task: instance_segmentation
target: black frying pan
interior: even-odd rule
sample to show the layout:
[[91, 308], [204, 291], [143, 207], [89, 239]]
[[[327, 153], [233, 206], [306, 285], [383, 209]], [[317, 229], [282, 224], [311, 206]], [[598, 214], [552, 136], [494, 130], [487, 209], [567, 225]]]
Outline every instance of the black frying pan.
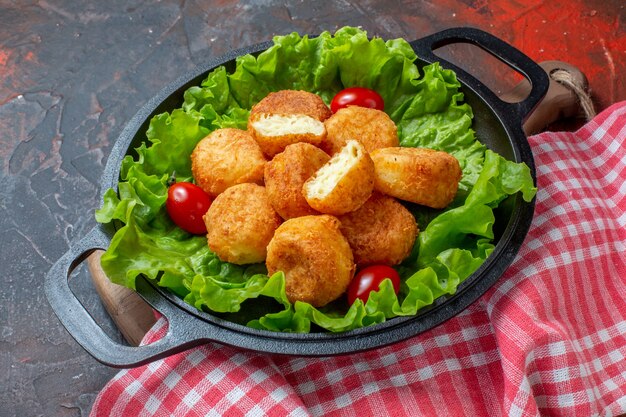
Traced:
[[[169, 329], [165, 337], [151, 345], [135, 347], [121, 345], [110, 339], [96, 323], [70, 289], [68, 279], [74, 268], [96, 249], [107, 249], [114, 231], [110, 225], [94, 227], [84, 238], [72, 243], [69, 251], [56, 262], [46, 276], [45, 289], [48, 300], [62, 323], [79, 344], [100, 362], [115, 367], [132, 367], [165, 357], [203, 343], [213, 341], [262, 352], [309, 356], [333, 355], [361, 351], [397, 342], [426, 331], [453, 317], [474, 302], [496, 282], [513, 260], [527, 233], [534, 213], [534, 202], [524, 202], [519, 194], [504, 201], [496, 211], [495, 231], [497, 242], [495, 249], [479, 269], [462, 283], [455, 294], [437, 299], [434, 304], [419, 311], [416, 316], [394, 318], [380, 324], [342, 333], [291, 334], [258, 330], [230, 322], [197, 310], [166, 290], [140, 276], [136, 281], [137, 292], [151, 305], [169, 320]], [[418, 68], [438, 60], [443, 67], [455, 70], [466, 99], [474, 111], [474, 128], [485, 145], [509, 160], [526, 163], [535, 177], [534, 161], [521, 124], [543, 98], [549, 88], [549, 80], [545, 71], [521, 52], [488, 33], [473, 28], [453, 28], [410, 42], [418, 57]], [[267, 42], [233, 51], [222, 57], [211, 60], [166, 87], [147, 103], [130, 121], [113, 147], [100, 183], [102, 193], [111, 188], [117, 189], [122, 159], [143, 141], [150, 120], [153, 116], [181, 106], [185, 89], [200, 83], [212, 69], [223, 65], [230, 71], [234, 70], [236, 57], [248, 53], [257, 54], [273, 44]], [[504, 102], [482, 83], [456, 66], [436, 56], [432, 50], [454, 43], [469, 43], [481, 47], [525, 76], [532, 86], [527, 98], [517, 103]]]

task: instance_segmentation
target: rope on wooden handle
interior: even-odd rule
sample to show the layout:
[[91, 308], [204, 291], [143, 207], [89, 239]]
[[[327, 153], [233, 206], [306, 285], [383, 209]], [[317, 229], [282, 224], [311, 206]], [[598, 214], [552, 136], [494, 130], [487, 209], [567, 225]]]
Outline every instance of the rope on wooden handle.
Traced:
[[587, 121], [591, 120], [596, 114], [590, 94], [586, 91], [585, 86], [578, 81], [566, 70], [560, 69], [556, 69], [550, 73], [550, 77], [554, 80], [572, 91], [577, 97], [584, 114]]

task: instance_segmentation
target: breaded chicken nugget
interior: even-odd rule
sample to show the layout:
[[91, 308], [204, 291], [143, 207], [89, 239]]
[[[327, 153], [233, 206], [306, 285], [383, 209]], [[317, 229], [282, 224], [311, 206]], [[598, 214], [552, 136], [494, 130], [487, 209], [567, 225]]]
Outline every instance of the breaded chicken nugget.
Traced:
[[252, 108], [248, 122], [248, 129], [257, 141], [265, 154], [270, 158], [282, 151], [287, 145], [299, 142], [304, 142], [319, 145], [326, 136], [326, 130], [322, 122], [332, 114], [320, 97], [312, 93], [296, 90], [284, 90], [271, 93], [263, 99]]
[[256, 184], [246, 183], [232, 186], [216, 197], [203, 219], [207, 227], [207, 238], [209, 248], [216, 253], [220, 260], [237, 264], [244, 264], [264, 262], [267, 252], [266, 248], [282, 220], [271, 206], [264, 187]]
[[355, 261], [358, 267], [374, 264], [398, 265], [410, 254], [419, 230], [414, 217], [403, 205], [393, 198], [374, 192], [370, 198], [357, 210], [339, 217], [341, 224], [340, 230], [347, 239], [352, 249]]
[[269, 276], [281, 270], [285, 274], [286, 290], [286, 295], [291, 302], [300, 301], [307, 302], [316, 307], [320, 307], [340, 297], [346, 290], [354, 274], [355, 266], [352, 253], [348, 242], [339, 229], [340, 224], [336, 217], [326, 215], [297, 217], [286, 221], [277, 230], [269, 244], [266, 264]]
[[369, 155], [361, 143], [355, 140], [349, 140], [343, 148], [337, 153], [309, 179], [305, 183], [303, 187], [303, 193], [306, 200], [312, 208], [326, 214], [340, 215], [358, 209], [371, 195], [374, 183], [374, 165]]
[[266, 161], [259, 146], [251, 135], [247, 131], [231, 128], [217, 129], [200, 141], [196, 146], [191, 155], [192, 173], [197, 185], [213, 198], [232, 185], [248, 182], [262, 184], [263, 180], [264, 166]]
[[375, 189], [385, 194], [404, 200], [434, 208], [444, 208], [454, 199], [462, 173], [458, 160], [453, 156], [445, 152], [422, 148], [407, 148], [398, 147], [377, 149], [370, 154], [375, 166]]
[[280, 90], [282, 91], [273, 92], [269, 94], [263, 99], [253, 106], [250, 116], [260, 113], [279, 114], [299, 114], [306, 115], [319, 121], [323, 121], [330, 117], [332, 113], [320, 97], [313, 93], [300, 90]]
[[324, 122], [327, 133], [326, 137], [320, 146], [324, 151], [331, 155], [339, 151], [349, 139], [355, 139], [361, 142], [367, 151], [371, 153], [374, 149], [399, 146], [399, 142], [396, 125], [392, 120], [385, 112], [375, 109], [356, 106], [349, 106], [339, 110]]
[[320, 168], [331, 158], [320, 149], [308, 143], [301, 142], [287, 146], [284, 151], [276, 155], [271, 161], [266, 164], [264, 177], [266, 189], [271, 205], [285, 221], [290, 218], [319, 213], [308, 204], [302, 193], [303, 184]]

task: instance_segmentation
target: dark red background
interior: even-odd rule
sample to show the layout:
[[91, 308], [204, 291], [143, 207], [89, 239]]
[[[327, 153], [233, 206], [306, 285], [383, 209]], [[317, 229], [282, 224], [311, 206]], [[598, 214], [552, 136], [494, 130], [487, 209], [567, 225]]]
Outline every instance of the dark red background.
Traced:
[[[97, 392], [116, 371], [94, 361], [70, 337], [55, 318], [43, 295], [43, 277], [52, 264], [66, 251], [71, 241], [84, 235], [95, 223], [92, 211], [100, 205], [98, 182], [114, 141], [130, 117], [162, 87], [209, 57], [293, 31], [313, 34], [347, 25], [361, 26], [374, 36], [413, 39], [453, 26], [473, 26], [486, 30], [520, 49], [536, 61], [565, 60], [586, 73], [598, 111], [626, 98], [623, 75], [626, 71], [626, 14], [623, 0], [519, 1], [511, 0], [492, 2], [481, 0], [397, 1], [350, 0], [330, 1], [169, 1], [84, 1], [48, 0], [15, 2], [0, 0], [0, 260], [3, 271], [0, 277], [0, 373], [6, 376], [0, 387], [0, 415], [86, 415]], [[474, 74], [499, 93], [507, 90], [520, 79], [512, 71], [468, 47], [454, 47], [438, 52]], [[101, 306], [84, 267], [76, 273], [74, 290], [113, 337], [121, 340]], [[574, 128], [579, 122], [566, 120], [559, 128]]]

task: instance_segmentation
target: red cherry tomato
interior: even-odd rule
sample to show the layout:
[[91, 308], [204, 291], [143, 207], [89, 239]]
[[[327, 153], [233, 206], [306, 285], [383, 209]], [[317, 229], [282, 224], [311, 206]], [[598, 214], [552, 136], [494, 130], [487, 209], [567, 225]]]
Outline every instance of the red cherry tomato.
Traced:
[[394, 269], [386, 265], [373, 265], [365, 268], [358, 272], [351, 282], [347, 290], [348, 302], [351, 306], [357, 298], [361, 299], [364, 303], [367, 302], [370, 292], [378, 290], [381, 283], [385, 278], [389, 278], [393, 285], [395, 293], [398, 294], [400, 287], [400, 278], [398, 272]]
[[185, 182], [178, 182], [170, 186], [168, 190], [168, 196], [166, 202], [166, 208], [170, 217], [177, 226], [190, 233], [195, 234], [204, 234], [207, 232], [205, 224], [202, 218], [209, 208], [211, 204], [211, 199], [202, 189], [193, 183]]
[[330, 106], [331, 111], [335, 113], [340, 109], [351, 105], [355, 105], [380, 110], [384, 110], [384, 103], [383, 99], [376, 91], [362, 87], [351, 87], [343, 90], [336, 94], [332, 100]]

